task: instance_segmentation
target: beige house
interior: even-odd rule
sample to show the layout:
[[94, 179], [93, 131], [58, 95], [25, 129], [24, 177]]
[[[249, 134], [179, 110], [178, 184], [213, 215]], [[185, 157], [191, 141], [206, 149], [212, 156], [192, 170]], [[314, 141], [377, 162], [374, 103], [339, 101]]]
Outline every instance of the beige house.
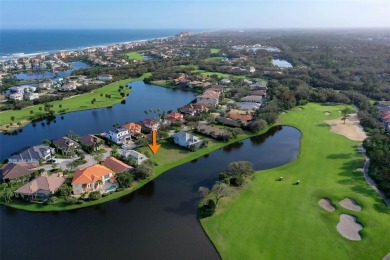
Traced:
[[102, 193], [104, 193], [115, 190], [118, 186], [115, 183], [115, 176], [114, 178], [115, 173], [110, 169], [100, 164], [96, 164], [89, 167], [76, 170], [72, 181], [73, 193], [74, 195], [78, 195], [82, 194], [86, 192], [99, 191]]

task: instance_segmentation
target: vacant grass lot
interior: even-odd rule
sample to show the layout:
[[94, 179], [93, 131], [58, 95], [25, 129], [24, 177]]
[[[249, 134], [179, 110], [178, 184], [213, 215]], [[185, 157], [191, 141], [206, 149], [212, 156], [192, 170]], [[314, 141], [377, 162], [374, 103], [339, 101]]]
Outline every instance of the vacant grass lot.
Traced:
[[125, 54], [128, 59], [133, 60], [142, 61], [144, 60], [144, 56], [143, 56], [137, 52], [129, 52]]
[[[366, 182], [361, 173], [356, 170], [363, 165], [362, 157], [357, 150], [358, 143], [336, 134], [330, 132], [330, 127], [322, 122], [326, 119], [340, 117], [339, 111], [345, 106], [329, 106], [314, 104], [309, 104], [301, 110], [297, 109], [281, 116], [282, 124], [294, 126], [302, 131], [301, 148], [299, 158], [295, 161], [278, 168], [257, 172], [256, 179], [233, 198], [223, 201], [220, 208], [215, 215], [201, 222], [208, 235], [224, 259], [382, 259], [390, 250], [390, 237], [389, 233], [390, 211]], [[336, 229], [340, 214], [352, 214], [364, 227], [361, 233], [362, 241], [350, 241], [341, 236]], [[358, 212], [349, 211], [341, 207], [337, 202], [347, 197], [356, 200], [362, 207], [362, 211]], [[326, 212], [317, 203], [322, 198], [329, 198], [336, 207], [336, 212]], [[280, 182], [275, 180], [281, 175], [285, 179]], [[323, 115], [326, 110], [332, 112], [330, 116]], [[301, 185], [293, 185], [299, 178]]]
[[[71, 112], [90, 109], [105, 107], [111, 106], [118, 103], [123, 99], [118, 91], [119, 85], [126, 85], [127, 83], [142, 80], [147, 77], [151, 74], [147, 73], [142, 76], [138, 78], [131, 78], [111, 83], [101, 88], [97, 89], [90, 93], [80, 95], [58, 101], [50, 102], [48, 103], [53, 105], [53, 109], [57, 115], [61, 110], [65, 110], [66, 113]], [[21, 122], [26, 123], [30, 122], [29, 118], [32, 116], [36, 117], [44, 114], [43, 110], [44, 104], [27, 107], [21, 110], [17, 110], [2, 112], [0, 114], [0, 126], [2, 126], [11, 123], [11, 117], [14, 116], [15, 118], [14, 123]], [[127, 94], [130, 93], [131, 90], [125, 87], [123, 91]], [[105, 98], [106, 93], [107, 94], [111, 95], [111, 98]], [[95, 97], [96, 101], [93, 105], [91, 102]], [[39, 107], [43, 107], [40, 112]], [[33, 111], [32, 115], [30, 111]], [[100, 95], [103, 94], [103, 97]], [[60, 105], [62, 106], [60, 109]]]

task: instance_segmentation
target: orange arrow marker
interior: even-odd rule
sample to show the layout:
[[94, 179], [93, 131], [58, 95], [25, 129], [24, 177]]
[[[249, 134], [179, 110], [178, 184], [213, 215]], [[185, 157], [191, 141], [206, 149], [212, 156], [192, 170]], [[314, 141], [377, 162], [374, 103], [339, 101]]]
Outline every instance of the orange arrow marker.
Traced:
[[152, 144], [150, 144], [148, 145], [153, 153], [155, 154], [158, 150], [160, 148], [160, 144], [156, 144], [156, 130], [153, 130], [152, 135]]

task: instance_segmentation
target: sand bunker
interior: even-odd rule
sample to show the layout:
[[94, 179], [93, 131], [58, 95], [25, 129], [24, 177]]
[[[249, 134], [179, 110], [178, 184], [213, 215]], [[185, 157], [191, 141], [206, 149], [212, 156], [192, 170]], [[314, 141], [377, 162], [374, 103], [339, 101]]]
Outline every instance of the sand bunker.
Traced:
[[346, 198], [339, 202], [339, 203], [341, 206], [349, 210], [356, 211], [361, 211], [361, 209], [360, 205], [359, 205], [353, 200], [349, 198]]
[[335, 208], [332, 204], [330, 200], [326, 199], [321, 199], [318, 203], [323, 209], [329, 212], [331, 212], [335, 211]]
[[359, 231], [363, 229], [363, 226], [356, 222], [356, 218], [350, 215], [346, 214], [342, 214], [341, 216], [340, 214], [340, 220], [338, 224], [337, 225], [337, 229], [340, 234], [344, 237], [350, 240], [361, 240], [361, 235], [360, 237]]
[[390, 260], [390, 252], [382, 259], [385, 260]]
[[333, 132], [344, 136], [351, 140], [358, 141], [363, 141], [367, 136], [362, 127], [360, 126], [359, 121], [356, 114], [351, 114], [349, 118], [346, 119], [345, 123], [344, 125], [344, 121], [340, 119], [342, 118], [331, 120], [330, 120], [323, 121], [331, 126], [331, 131]]
[[331, 114], [331, 113], [327, 111], [323, 114], [327, 116]]

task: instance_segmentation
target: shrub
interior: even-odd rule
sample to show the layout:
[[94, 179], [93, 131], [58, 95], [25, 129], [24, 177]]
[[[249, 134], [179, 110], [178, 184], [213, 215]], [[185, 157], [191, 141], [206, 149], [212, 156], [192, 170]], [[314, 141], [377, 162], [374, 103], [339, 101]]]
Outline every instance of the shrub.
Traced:
[[90, 193], [89, 194], [88, 198], [91, 200], [97, 200], [101, 198], [102, 196], [100, 192], [98, 191], [94, 191]]
[[65, 203], [71, 205], [76, 204], [78, 202], [76, 198], [71, 196], [66, 196], [65, 199]]
[[203, 205], [199, 208], [199, 214], [200, 218], [205, 218], [211, 216], [215, 213], [216, 205], [215, 201], [211, 199], [205, 204]]
[[85, 201], [81, 199], [79, 199], [78, 201], [77, 199], [77, 204], [81, 204], [85, 203]]
[[235, 177], [230, 178], [230, 185], [233, 186], [238, 187], [242, 186], [244, 182], [244, 178], [239, 176], [235, 176]]

